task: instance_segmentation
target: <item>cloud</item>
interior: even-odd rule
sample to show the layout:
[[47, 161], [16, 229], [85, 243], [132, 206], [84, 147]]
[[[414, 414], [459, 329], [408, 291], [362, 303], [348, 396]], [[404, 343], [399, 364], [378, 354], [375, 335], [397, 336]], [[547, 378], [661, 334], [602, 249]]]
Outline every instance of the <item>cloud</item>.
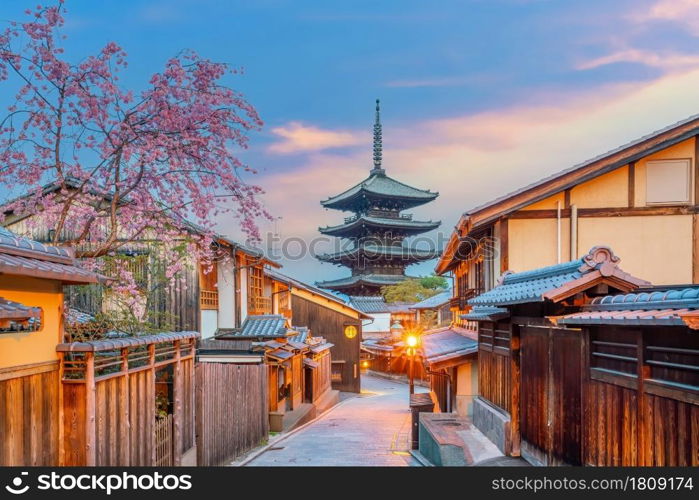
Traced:
[[[663, 76], [653, 81], [608, 85], [577, 92], [543, 91], [518, 105], [444, 118], [408, 122], [403, 126], [385, 127], [384, 165], [389, 175], [416, 187], [440, 191], [440, 196], [433, 203], [413, 209], [415, 219], [443, 220], [440, 230], [448, 236], [461, 213], [466, 210], [684, 118], [699, 110], [699, 70]], [[279, 225], [283, 237], [298, 237], [308, 242], [319, 236], [317, 226], [339, 224], [345, 214], [322, 208], [318, 201], [339, 193], [366, 178], [371, 167], [371, 153], [369, 147], [340, 153], [312, 151], [298, 158], [298, 162], [291, 170], [271, 171], [254, 180], [266, 190], [265, 201], [270, 212], [284, 217]], [[307, 280], [328, 279], [347, 274], [347, 270], [307, 259], [301, 261], [289, 260], [283, 262], [286, 271]], [[347, 132], [351, 136], [363, 137], [360, 133]], [[369, 146], [370, 136], [364, 143]]]
[[281, 139], [281, 140], [269, 146], [268, 151], [277, 154], [284, 154], [315, 151], [351, 146], [363, 143], [366, 139], [366, 134], [344, 131], [340, 131], [324, 130], [314, 126], [309, 125], [305, 125], [299, 122], [291, 122], [289, 124], [271, 129], [272, 133]]
[[657, 68], [667, 71], [675, 71], [699, 66], [699, 55], [674, 52], [656, 52], [647, 50], [631, 49], [627, 49], [614, 52], [607, 55], [581, 62], [575, 66], [577, 70], [588, 70], [612, 64], [621, 63], [635, 63]]
[[643, 23], [658, 21], [666, 21], [675, 22], [686, 26], [694, 35], [699, 35], [699, 0], [657, 0], [651, 7], [639, 13], [632, 15], [632, 18], [638, 22]]

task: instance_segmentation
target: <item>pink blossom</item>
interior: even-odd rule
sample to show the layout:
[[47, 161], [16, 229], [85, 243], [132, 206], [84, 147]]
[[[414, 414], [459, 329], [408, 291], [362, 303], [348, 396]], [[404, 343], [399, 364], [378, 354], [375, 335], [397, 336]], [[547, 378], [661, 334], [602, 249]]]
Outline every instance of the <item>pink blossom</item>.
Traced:
[[[186, 255], [207, 262], [212, 261], [213, 214], [233, 217], [251, 240], [260, 240], [256, 219], [269, 216], [258, 199], [261, 189], [242, 180], [241, 173], [253, 171], [235, 155], [248, 146], [248, 133], [263, 127], [258, 114], [241, 94], [224, 83], [239, 71], [187, 51], [166, 61], [163, 70], [151, 76], [145, 89], [139, 92], [121, 86], [118, 75], [127, 67], [127, 54], [116, 42], [110, 42], [93, 56], [65, 58], [58, 31], [64, 24], [64, 5], [60, 0], [55, 5], [27, 10], [27, 22], [10, 24], [0, 35], [0, 81], [11, 80], [18, 90], [5, 118], [0, 124], [0, 163], [4, 168], [0, 181], [4, 188], [28, 194], [4, 208], [20, 215], [35, 214], [30, 223], [55, 229], [55, 240], [74, 245], [82, 258], [93, 259], [113, 254], [132, 241], [154, 237], [163, 243], [163, 257], [167, 262], [166, 275], [178, 288], [185, 284], [176, 282], [189, 261], [182, 256], [182, 237], [187, 234]], [[137, 297], [134, 278], [119, 272], [119, 291], [127, 296]], [[54, 191], [40, 189], [49, 180], [56, 182]], [[193, 232], [189, 220], [201, 227]]]

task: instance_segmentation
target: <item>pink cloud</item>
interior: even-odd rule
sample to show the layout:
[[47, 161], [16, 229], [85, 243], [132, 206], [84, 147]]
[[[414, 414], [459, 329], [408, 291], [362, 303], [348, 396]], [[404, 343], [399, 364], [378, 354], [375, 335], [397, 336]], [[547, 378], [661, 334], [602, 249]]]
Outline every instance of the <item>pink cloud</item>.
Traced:
[[281, 139], [279, 141], [269, 146], [268, 150], [273, 153], [282, 154], [315, 151], [356, 145], [364, 142], [366, 134], [344, 131], [340, 131], [324, 130], [311, 125], [305, 125], [299, 122], [292, 122], [287, 125], [273, 128], [271, 132]]
[[672, 71], [696, 67], [699, 65], [699, 55], [687, 54], [672, 52], [657, 52], [645, 50], [633, 49], [627, 49], [614, 52], [604, 56], [581, 62], [575, 68], [583, 71], [615, 63], [637, 63], [652, 67], [659, 68], [668, 71]]
[[684, 25], [695, 34], [699, 34], [699, 0], [657, 0], [651, 7], [632, 16], [637, 21], [641, 23], [652, 21], [669, 21], [678, 23]]

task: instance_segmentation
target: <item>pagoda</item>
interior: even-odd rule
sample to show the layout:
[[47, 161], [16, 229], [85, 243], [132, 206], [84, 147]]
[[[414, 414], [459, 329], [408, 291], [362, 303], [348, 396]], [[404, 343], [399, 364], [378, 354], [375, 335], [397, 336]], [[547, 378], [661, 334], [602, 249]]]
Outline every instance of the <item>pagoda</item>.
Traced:
[[318, 286], [351, 296], [380, 296], [382, 287], [396, 284], [408, 278], [405, 272], [406, 267], [417, 262], [436, 258], [440, 253], [436, 250], [422, 250], [408, 247], [405, 243], [406, 238], [438, 228], [441, 222], [414, 220], [412, 214], [404, 214], [404, 210], [423, 205], [435, 199], [438, 193], [411, 187], [388, 176], [382, 165], [382, 131], [379, 102], [377, 98], [373, 145], [373, 166], [368, 177], [344, 192], [321, 202], [324, 208], [353, 212], [351, 216], [345, 218], [344, 223], [318, 229], [322, 234], [344, 238], [347, 248], [335, 253], [319, 255], [317, 259], [351, 269], [351, 275], [337, 280], [318, 282]]

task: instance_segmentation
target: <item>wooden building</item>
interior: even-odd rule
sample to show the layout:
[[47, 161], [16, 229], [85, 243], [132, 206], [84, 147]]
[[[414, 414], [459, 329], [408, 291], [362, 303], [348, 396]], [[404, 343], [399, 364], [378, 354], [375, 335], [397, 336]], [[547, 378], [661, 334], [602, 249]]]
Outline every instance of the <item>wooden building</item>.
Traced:
[[64, 340], [63, 319], [64, 285], [98, 283], [103, 277], [77, 267], [71, 252], [66, 249], [49, 246], [18, 236], [0, 227], [0, 466], [56, 466], [60, 463], [63, 410], [59, 357], [55, 347]]
[[240, 328], [219, 331], [215, 341], [204, 341], [200, 347], [200, 360], [208, 362], [223, 362], [239, 364], [258, 364], [263, 361], [267, 370], [267, 407], [269, 414], [269, 429], [278, 432], [282, 430], [285, 414], [298, 410], [307, 402], [319, 406], [321, 401], [331, 390], [331, 351], [333, 344], [327, 342], [324, 338], [313, 336], [307, 328], [298, 330], [292, 329], [288, 318], [281, 315], [249, 315]]
[[415, 316], [414, 320], [415, 324], [422, 328], [446, 327], [452, 323], [451, 302], [453, 295], [452, 290], [447, 290], [424, 300], [409, 306], [409, 309], [415, 312]]
[[441, 412], [454, 413], [464, 416], [472, 416], [473, 401], [478, 393], [478, 345], [476, 332], [453, 326], [426, 331], [420, 338], [420, 354], [430, 386]]
[[[203, 338], [211, 338], [218, 328], [238, 328], [248, 314], [272, 314], [272, 299], [271, 290], [265, 289], [264, 268], [280, 266], [266, 258], [260, 250], [246, 246], [220, 235], [215, 238], [215, 261], [211, 264], [204, 265], [191, 255], [185, 255], [183, 269], [173, 286], [165, 286], [164, 265], [162, 258], [163, 243], [157, 234], [148, 234], [142, 238], [121, 247], [113, 259], [121, 259], [134, 275], [141, 290], [151, 290], [141, 295], [149, 315], [149, 322], [156, 327], [181, 331], [195, 330], [201, 332]], [[94, 315], [118, 307], [118, 302], [110, 299], [110, 292], [100, 285], [71, 287], [66, 290], [66, 301], [70, 307], [87, 314]], [[3, 225], [14, 232], [41, 242], [52, 241], [53, 235], [51, 229], [30, 221], [31, 216], [18, 217], [11, 213], [6, 213]], [[182, 233], [181, 239], [172, 244], [181, 244], [204, 231], [197, 226], [189, 223], [189, 231]]]
[[525, 271], [580, 258], [589, 247], [605, 244], [624, 256], [624, 269], [656, 284], [699, 283], [699, 200], [698, 151], [699, 117], [694, 116], [470, 210], [462, 215], [436, 268], [437, 274], [454, 273], [455, 281], [452, 309], [457, 322], [469, 326], [459, 315], [469, 310], [468, 300], [492, 288], [502, 273], [509, 269]]
[[[585, 368], [590, 356], [596, 361], [595, 349], [589, 351], [591, 341], [578, 329], [560, 325], [557, 318], [578, 312], [597, 298], [612, 293], [626, 293], [650, 284], [623, 271], [618, 267], [619, 260], [608, 247], [595, 247], [582, 258], [556, 265], [518, 273], [505, 273], [497, 287], [468, 301], [472, 309], [464, 318], [478, 323], [478, 342], [479, 396], [474, 402], [473, 423], [506, 454], [523, 457], [534, 464], [585, 464], [586, 443], [583, 428], [586, 424], [597, 428], [598, 420], [589, 413], [590, 407], [585, 395], [591, 389]], [[610, 428], [619, 425], [630, 416], [620, 412], [610, 416]], [[604, 440], [605, 433], [601, 430], [599, 436]]]
[[279, 307], [280, 300], [289, 312], [289, 317], [293, 328], [307, 327], [314, 336], [321, 337], [333, 345], [331, 350], [332, 360], [332, 386], [335, 390], [359, 393], [361, 388], [360, 375], [360, 348], [363, 321], [371, 319], [368, 315], [346, 303], [339, 298], [314, 286], [301, 282], [272, 269], [267, 269], [266, 274], [274, 283], [275, 302], [274, 307]]

